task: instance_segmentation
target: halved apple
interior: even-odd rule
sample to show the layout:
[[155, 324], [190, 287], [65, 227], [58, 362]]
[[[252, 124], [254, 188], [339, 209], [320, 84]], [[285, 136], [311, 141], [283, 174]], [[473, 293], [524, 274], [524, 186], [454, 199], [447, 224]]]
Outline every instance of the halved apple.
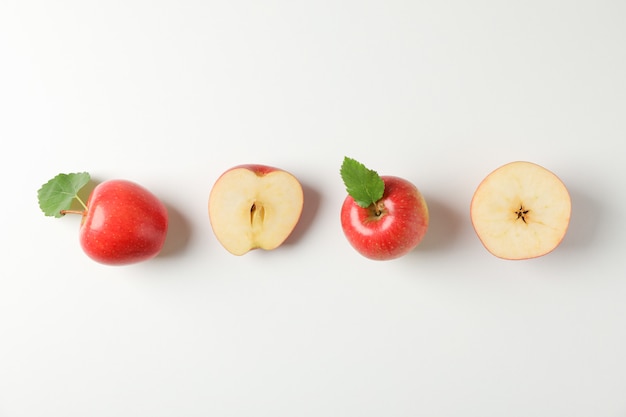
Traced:
[[293, 175], [283, 170], [265, 165], [248, 164], [234, 167], [226, 171], [217, 179], [210, 193], [208, 207], [211, 226], [216, 237], [225, 249], [235, 255], [242, 255], [253, 249], [272, 250], [281, 245], [293, 231], [301, 215], [304, 199], [303, 191], [300, 183]]
[[515, 161], [500, 167], [488, 175], [477, 188], [471, 201], [470, 214], [473, 227], [481, 242], [489, 252], [500, 258], [516, 260], [533, 258], [545, 255], [555, 249], [563, 239], [569, 226], [571, 211], [571, 200], [567, 189], [561, 180], [550, 171], [536, 164], [523, 161]]

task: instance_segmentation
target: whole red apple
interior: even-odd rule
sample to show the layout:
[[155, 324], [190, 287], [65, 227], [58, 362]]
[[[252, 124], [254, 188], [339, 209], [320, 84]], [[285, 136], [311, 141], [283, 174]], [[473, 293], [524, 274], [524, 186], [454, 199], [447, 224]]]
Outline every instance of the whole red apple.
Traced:
[[113, 265], [121, 265], [139, 262], [152, 258], [158, 254], [164, 245], [168, 226], [168, 215], [166, 207], [159, 199], [146, 189], [135, 183], [124, 180], [110, 180], [97, 185], [90, 195], [82, 219], [79, 237], [80, 243], [85, 253], [93, 259], [101, 263]]
[[[88, 172], [69, 174], [60, 174], [42, 186], [38, 193], [40, 207], [47, 216], [61, 217], [67, 214], [82, 214], [79, 235], [79, 241], [85, 253], [95, 261], [109, 265], [124, 265], [147, 260], [156, 256], [161, 250], [164, 244], [168, 228], [168, 213], [166, 207], [156, 196], [140, 185], [126, 180], [111, 180], [101, 183], [94, 188], [85, 204], [78, 195], [78, 191], [90, 181]], [[74, 210], [70, 207], [75, 199], [81, 204], [83, 210]]]
[[[373, 171], [369, 170], [364, 174], [346, 174], [347, 166], [345, 161], [341, 171], [349, 193], [345, 199], [341, 211], [341, 224], [345, 235], [350, 244], [362, 255], [372, 260], [390, 260], [403, 256], [412, 250], [421, 242], [427, 231], [429, 222], [429, 212], [424, 198], [417, 188], [410, 182], [402, 178], [391, 176], [379, 176]], [[353, 171], [357, 165], [355, 160], [348, 160], [347, 164], [352, 166]], [[360, 186], [364, 186], [365, 191], [359, 196], [356, 189]], [[349, 181], [360, 176], [355, 186], [350, 186]], [[367, 185], [370, 180], [375, 181], [377, 185]], [[360, 164], [358, 170], [366, 168]], [[357, 198], [353, 197], [354, 192]]]

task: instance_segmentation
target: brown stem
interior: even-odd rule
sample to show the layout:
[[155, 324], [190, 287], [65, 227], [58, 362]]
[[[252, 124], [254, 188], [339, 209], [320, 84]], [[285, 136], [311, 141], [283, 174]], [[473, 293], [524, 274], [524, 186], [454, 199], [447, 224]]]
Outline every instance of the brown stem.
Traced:
[[84, 215], [85, 212], [84, 211], [76, 210], [62, 210], [59, 212], [63, 215], [68, 214], [77, 214]]
[[380, 199], [379, 201], [373, 204], [374, 213], [376, 217], [380, 217], [382, 214], [384, 210], [384, 204]]

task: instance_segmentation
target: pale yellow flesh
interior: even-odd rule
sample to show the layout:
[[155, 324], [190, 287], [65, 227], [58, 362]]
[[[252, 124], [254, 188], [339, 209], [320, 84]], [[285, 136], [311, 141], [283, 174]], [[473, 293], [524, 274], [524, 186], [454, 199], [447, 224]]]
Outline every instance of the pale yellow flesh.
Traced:
[[209, 199], [209, 212], [210, 220], [215, 236], [225, 249], [236, 255], [242, 255], [253, 249], [259, 248], [267, 250], [275, 249], [282, 244], [294, 229], [301, 215], [303, 204], [303, 193], [301, 185], [296, 178], [287, 172], [278, 170], [261, 176], [245, 168], [237, 168], [227, 172], [220, 177], [211, 191]]
[[[477, 189], [472, 200], [470, 210], [472, 223], [479, 238], [488, 251], [494, 255], [506, 259], [526, 259], [545, 255], [557, 247], [564, 237], [569, 224], [571, 212], [571, 199], [566, 187], [557, 176], [539, 165], [527, 162], [519, 161], [502, 166], [487, 176]], [[520, 208], [528, 213], [519, 215]]]

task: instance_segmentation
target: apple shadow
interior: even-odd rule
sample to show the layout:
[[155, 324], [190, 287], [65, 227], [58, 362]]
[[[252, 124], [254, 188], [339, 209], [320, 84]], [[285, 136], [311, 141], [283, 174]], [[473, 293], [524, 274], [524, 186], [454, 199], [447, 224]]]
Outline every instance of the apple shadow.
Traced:
[[187, 219], [174, 207], [166, 203], [165, 203], [168, 213], [168, 230], [165, 242], [163, 247], [157, 258], [166, 258], [171, 257], [184, 250], [190, 241], [192, 229]]
[[569, 187], [569, 191], [572, 203], [572, 211], [568, 230], [560, 246], [561, 249], [566, 251], [573, 250], [581, 250], [589, 246], [593, 243], [595, 233], [598, 228], [599, 221], [603, 218], [602, 213], [602, 207], [597, 204], [597, 202], [577, 189]]
[[308, 185], [303, 183], [302, 185], [304, 197], [303, 209], [299, 220], [295, 228], [285, 241], [283, 245], [294, 245], [306, 234], [313, 222], [319, 208], [321, 201], [321, 194], [316, 190]]
[[459, 234], [462, 228], [463, 220], [460, 214], [441, 201], [430, 197], [426, 198], [430, 218], [428, 230], [422, 241], [413, 252], [424, 252], [441, 251], [451, 246]]

